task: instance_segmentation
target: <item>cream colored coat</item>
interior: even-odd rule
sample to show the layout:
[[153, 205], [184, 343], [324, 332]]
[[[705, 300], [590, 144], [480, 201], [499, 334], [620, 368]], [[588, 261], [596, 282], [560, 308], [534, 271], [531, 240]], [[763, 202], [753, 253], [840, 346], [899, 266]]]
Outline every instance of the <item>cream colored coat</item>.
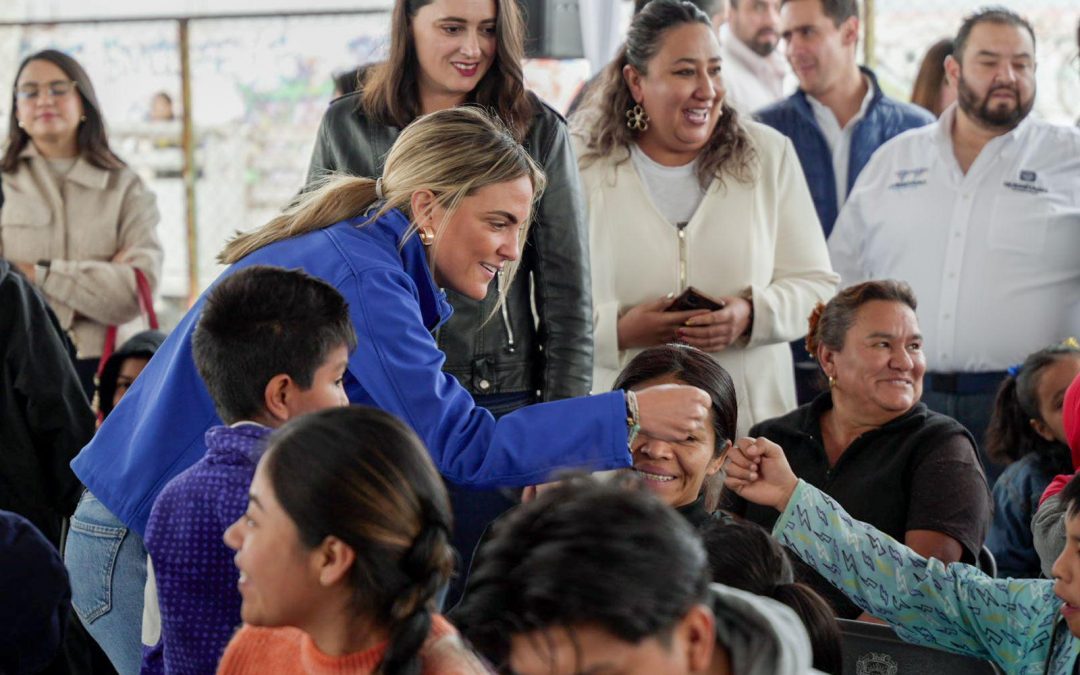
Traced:
[[[687, 284], [711, 296], [735, 295], [752, 299], [754, 316], [750, 339], [712, 355], [733, 378], [739, 406], [738, 434], [745, 434], [753, 424], [785, 413], [797, 407], [789, 342], [805, 334], [811, 308], [834, 295], [839, 278], [832, 270], [824, 237], [798, 160], [790, 140], [770, 128], [750, 121], [743, 123], [759, 156], [755, 182], [746, 185], [726, 176], [723, 187], [715, 179], [685, 229], [687, 240]], [[617, 344], [617, 319], [631, 307], [681, 290], [679, 274], [679, 247], [677, 230], [658, 212], [627, 153], [619, 152], [626, 160], [606, 158], [580, 164], [588, 205], [595, 330], [594, 389], [609, 390], [619, 372], [640, 349], [619, 351]], [[582, 156], [583, 143], [576, 137], [578, 157]]]
[[0, 215], [0, 255], [11, 261], [32, 264], [44, 259], [52, 262], [41, 288], [63, 327], [71, 335], [81, 359], [101, 356], [107, 326], [126, 323], [140, 315], [133, 267], [143, 271], [153, 290], [160, 277], [163, 253], [155, 229], [159, 219], [155, 196], [147, 190], [136, 174], [128, 168], [112, 170], [98, 169], [80, 157], [58, 186], [46, 162], [30, 143], [21, 155], [18, 171], [0, 174], [4, 200]]

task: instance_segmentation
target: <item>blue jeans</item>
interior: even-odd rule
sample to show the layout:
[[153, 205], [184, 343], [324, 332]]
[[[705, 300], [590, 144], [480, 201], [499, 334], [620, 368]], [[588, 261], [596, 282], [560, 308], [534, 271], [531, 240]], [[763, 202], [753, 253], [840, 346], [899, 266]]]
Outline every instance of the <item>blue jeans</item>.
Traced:
[[147, 553], [139, 534], [130, 530], [90, 493], [85, 490], [71, 519], [64, 555], [72, 587], [72, 604], [78, 617], [121, 675], [138, 673], [141, 665], [141, 631]]

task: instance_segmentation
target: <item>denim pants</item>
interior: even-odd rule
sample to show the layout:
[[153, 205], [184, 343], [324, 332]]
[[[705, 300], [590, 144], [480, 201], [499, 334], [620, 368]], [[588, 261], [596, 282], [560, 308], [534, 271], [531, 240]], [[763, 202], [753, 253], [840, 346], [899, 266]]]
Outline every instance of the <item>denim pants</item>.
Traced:
[[64, 557], [72, 588], [72, 604], [77, 615], [93, 639], [97, 642], [121, 675], [138, 674], [141, 663], [141, 632], [147, 553], [140, 536], [122, 523], [98, 500], [85, 490], [71, 519]]

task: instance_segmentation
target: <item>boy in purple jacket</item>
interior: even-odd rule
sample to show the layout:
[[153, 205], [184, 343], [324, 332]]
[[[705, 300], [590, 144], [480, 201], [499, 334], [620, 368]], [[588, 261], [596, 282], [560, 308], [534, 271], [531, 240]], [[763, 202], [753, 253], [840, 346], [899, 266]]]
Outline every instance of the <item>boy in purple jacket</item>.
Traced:
[[168, 483], [156, 500], [146, 529], [145, 542], [152, 564], [160, 614], [160, 639], [144, 652], [143, 672], [212, 673], [240, 622], [241, 597], [237, 589], [238, 575], [231, 550], [223, 543], [223, 534], [246, 510], [249, 488], [266, 435], [292, 417], [330, 407], [349, 405], [342, 382], [349, 355], [357, 341], [344, 298], [331, 286], [302, 272], [256, 265], [223, 279], [208, 297], [192, 341], [192, 356], [225, 425], [210, 428], [205, 434], [206, 455]]

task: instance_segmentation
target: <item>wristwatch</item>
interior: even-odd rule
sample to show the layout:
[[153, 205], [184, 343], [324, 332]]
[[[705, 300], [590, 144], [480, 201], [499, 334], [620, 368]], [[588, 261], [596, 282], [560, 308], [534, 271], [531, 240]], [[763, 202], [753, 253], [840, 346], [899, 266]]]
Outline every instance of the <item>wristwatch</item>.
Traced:
[[50, 270], [51, 264], [51, 260], [45, 259], [41, 259], [36, 262], [34, 266], [35, 282], [38, 286], [42, 286], [45, 282]]

